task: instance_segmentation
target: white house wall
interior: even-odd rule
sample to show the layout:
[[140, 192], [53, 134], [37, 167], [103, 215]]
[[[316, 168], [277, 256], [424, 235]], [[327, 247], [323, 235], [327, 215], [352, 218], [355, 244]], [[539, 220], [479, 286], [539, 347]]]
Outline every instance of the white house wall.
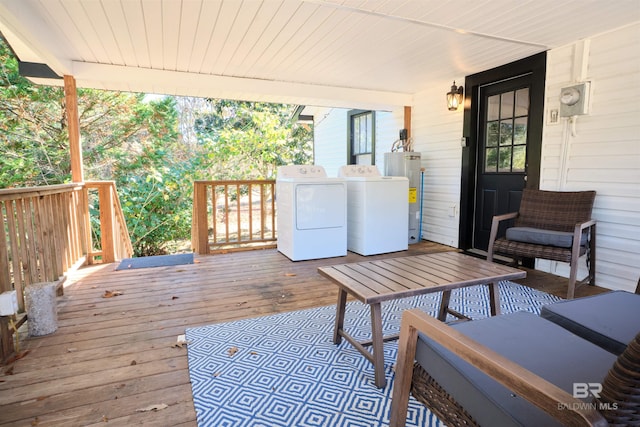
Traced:
[[[421, 160], [424, 171], [422, 238], [428, 240], [455, 247], [458, 247], [459, 227], [459, 207], [461, 183], [461, 170], [462, 148], [460, 143], [463, 123], [463, 108], [452, 112], [447, 109], [445, 94], [452, 84], [448, 80], [439, 85], [433, 85], [434, 89], [415, 94], [412, 112], [412, 134], [414, 141], [414, 151], [421, 153]], [[458, 82], [464, 81], [459, 77]]]
[[337, 176], [339, 167], [346, 163], [347, 153], [346, 139], [347, 137], [347, 126], [346, 117], [348, 110], [337, 108], [319, 108], [313, 110], [314, 122], [314, 163], [324, 167], [327, 175], [333, 177]]
[[[547, 61], [546, 92], [540, 189], [553, 190], [596, 190], [596, 195], [593, 215], [597, 222], [597, 246], [596, 283], [601, 286], [614, 289], [634, 290], [640, 275], [640, 105], [637, 101], [640, 97], [640, 25], [636, 24], [616, 31], [600, 35], [549, 52]], [[588, 115], [577, 116], [573, 133], [569, 119], [561, 118], [557, 124], [550, 122], [551, 111], [559, 108], [559, 96], [562, 87], [570, 86], [580, 81], [591, 81], [591, 107]], [[536, 268], [568, 277], [568, 264], [539, 260]], [[586, 274], [586, 267], [581, 261], [580, 277]]]

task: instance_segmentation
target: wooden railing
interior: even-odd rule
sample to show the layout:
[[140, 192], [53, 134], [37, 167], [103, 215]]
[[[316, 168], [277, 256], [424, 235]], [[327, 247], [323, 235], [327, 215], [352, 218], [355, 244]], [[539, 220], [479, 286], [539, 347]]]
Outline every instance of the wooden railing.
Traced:
[[[115, 182], [110, 181], [85, 182], [87, 192], [97, 190], [100, 218], [100, 237], [99, 248], [94, 248], [95, 243], [91, 243], [89, 247], [90, 248], [88, 261], [90, 265], [97, 262], [108, 263], [132, 256], [133, 250], [128, 230], [116, 190]], [[90, 219], [87, 215], [87, 221]]]
[[[7, 189], [0, 190], [0, 219], [1, 223], [0, 246], [0, 293], [15, 290], [20, 313], [25, 311], [24, 290], [31, 284], [42, 282], [62, 282], [64, 277], [69, 271], [87, 263], [110, 262], [133, 255], [131, 244], [115, 187], [114, 182], [91, 182], [84, 184], [79, 183], [38, 187]], [[96, 190], [99, 202], [101, 235], [98, 250], [93, 249], [90, 224], [89, 199], [91, 190]], [[8, 358], [13, 352], [13, 330], [9, 328], [10, 318], [0, 316], [0, 363]]]
[[274, 247], [276, 239], [275, 214], [275, 180], [231, 180], [227, 181], [194, 181], [193, 215], [192, 230], [192, 249], [199, 254], [207, 254], [222, 251], [252, 249], [258, 247]]
[[81, 184], [69, 184], [50, 186], [0, 190], [0, 200], [4, 234], [0, 239], [0, 292], [16, 290], [20, 310], [24, 312], [24, 288], [32, 283], [57, 281], [69, 269], [75, 264], [85, 262], [88, 244], [88, 234], [83, 219], [87, 217], [87, 208], [86, 195]]

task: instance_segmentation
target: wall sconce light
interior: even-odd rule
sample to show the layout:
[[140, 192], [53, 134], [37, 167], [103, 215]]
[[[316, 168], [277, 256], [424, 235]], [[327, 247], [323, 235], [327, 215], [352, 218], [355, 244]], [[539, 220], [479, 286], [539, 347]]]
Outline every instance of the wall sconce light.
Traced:
[[458, 107], [463, 101], [463, 94], [464, 90], [462, 86], [457, 87], [454, 81], [451, 87], [451, 91], [447, 93], [447, 103], [449, 111], [454, 111], [458, 109]]

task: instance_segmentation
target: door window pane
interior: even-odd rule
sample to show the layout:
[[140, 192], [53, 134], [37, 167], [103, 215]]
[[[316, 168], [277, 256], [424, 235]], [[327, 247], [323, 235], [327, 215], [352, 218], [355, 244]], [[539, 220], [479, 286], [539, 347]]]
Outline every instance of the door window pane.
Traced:
[[514, 134], [513, 145], [526, 145], [527, 139], [527, 117], [521, 117], [514, 120]]
[[526, 150], [528, 126], [529, 98], [529, 88], [523, 88], [487, 97], [487, 108], [485, 122], [486, 136], [485, 134], [484, 167], [486, 173], [525, 173], [526, 161]]
[[499, 124], [498, 120], [493, 122], [487, 123], [487, 127], [486, 144], [487, 147], [493, 147], [498, 146], [499, 138]]
[[500, 119], [513, 118], [514, 97], [514, 93], [515, 92], [512, 91], [501, 94], [501, 98]]
[[485, 151], [485, 171], [488, 172], [496, 172], [497, 170], [497, 156], [498, 152], [497, 148], [487, 148]]
[[491, 121], [498, 120], [500, 116], [499, 117], [500, 105], [500, 95], [495, 95], [488, 98], [487, 113], [487, 121]]
[[516, 91], [515, 117], [528, 116], [529, 106], [529, 88], [523, 88], [525, 89], [520, 89]]
[[526, 158], [526, 146], [522, 145], [523, 146], [514, 146], [513, 151], [512, 172], [525, 172]]
[[511, 120], [505, 121], [500, 121], [500, 146], [508, 145], [512, 145], [513, 135], [513, 125]]
[[498, 172], [511, 172], [511, 158], [512, 150], [510, 146], [506, 147], [501, 147], [499, 150], [498, 168]]

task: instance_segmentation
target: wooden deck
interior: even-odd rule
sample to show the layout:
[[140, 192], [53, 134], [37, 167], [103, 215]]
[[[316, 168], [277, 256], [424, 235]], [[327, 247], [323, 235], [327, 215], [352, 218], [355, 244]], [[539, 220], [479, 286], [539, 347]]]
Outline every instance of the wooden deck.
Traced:
[[[427, 242], [410, 245], [409, 251], [366, 258], [352, 253], [345, 257], [293, 263], [274, 249], [231, 253], [197, 257], [193, 265], [114, 271], [117, 264], [85, 267], [69, 278], [64, 296], [59, 298], [59, 329], [51, 336], [21, 339], [20, 352], [29, 351], [24, 357], [7, 366], [0, 367], [0, 425], [32, 426], [59, 425], [95, 425], [126, 426], [137, 424], [167, 426], [196, 425], [188, 373], [186, 349], [174, 347], [178, 335], [184, 334], [185, 328], [337, 303], [337, 287], [317, 273], [317, 267], [332, 264], [454, 250], [449, 247]], [[528, 277], [517, 282], [561, 296], [566, 295], [566, 279], [534, 271], [528, 271]], [[577, 296], [603, 292], [602, 288], [580, 287]], [[161, 403], [169, 406], [159, 411], [139, 411]], [[110, 298], [102, 298], [106, 291], [119, 291], [123, 294]], [[23, 325], [21, 335], [28, 335]]]

